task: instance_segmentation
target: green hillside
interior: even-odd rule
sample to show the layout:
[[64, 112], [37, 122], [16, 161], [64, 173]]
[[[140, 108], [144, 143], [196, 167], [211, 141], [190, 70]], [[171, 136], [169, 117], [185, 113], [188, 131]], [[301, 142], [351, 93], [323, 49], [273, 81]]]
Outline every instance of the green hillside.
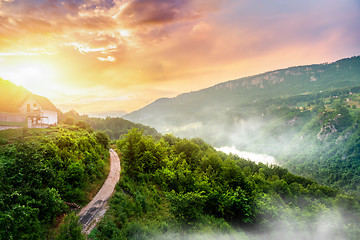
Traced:
[[358, 224], [359, 216], [359, 204], [355, 198], [344, 195], [338, 190], [321, 185], [312, 180], [297, 176], [278, 166], [270, 166], [259, 164], [217, 151], [201, 139], [182, 139], [169, 135], [164, 135], [159, 141], [145, 135], [140, 131], [133, 129], [122, 139], [115, 144], [122, 155], [122, 176], [113, 197], [109, 203], [109, 209], [101, 223], [88, 237], [93, 240], [112, 239], [236, 239], [244, 240], [277, 239], [287, 239], [292, 236], [301, 239], [357, 239], [359, 232]]
[[200, 137], [217, 147], [226, 146], [235, 146], [238, 150], [269, 154], [276, 157], [277, 161], [294, 173], [312, 178], [327, 185], [344, 189], [349, 192], [360, 193], [359, 182], [360, 178], [359, 151], [358, 144], [360, 140], [358, 130], [360, 109], [360, 57], [354, 57], [329, 64], [313, 65], [289, 68], [219, 84], [213, 87], [196, 92], [187, 93], [171, 99], [161, 99], [148, 106], [133, 113], [128, 114], [125, 118], [152, 126], [164, 133], [169, 132], [181, 137]]
[[[49, 129], [12, 129], [1, 131], [1, 136], [12, 141], [0, 146], [0, 239], [52, 239], [56, 235], [54, 231], [64, 215], [70, 212], [69, 203], [80, 205], [88, 203], [91, 197], [90, 192], [97, 192], [97, 187], [101, 186], [106, 177], [109, 170], [108, 138], [101, 132], [92, 133], [75, 127], [58, 127]], [[79, 229], [72, 229], [80, 234]]]
[[18, 112], [18, 109], [19, 105], [26, 95], [31, 94], [28, 90], [27, 90], [21, 86], [18, 86], [14, 84], [9, 81], [4, 80], [0, 77], [0, 112], [9, 112], [14, 113]]

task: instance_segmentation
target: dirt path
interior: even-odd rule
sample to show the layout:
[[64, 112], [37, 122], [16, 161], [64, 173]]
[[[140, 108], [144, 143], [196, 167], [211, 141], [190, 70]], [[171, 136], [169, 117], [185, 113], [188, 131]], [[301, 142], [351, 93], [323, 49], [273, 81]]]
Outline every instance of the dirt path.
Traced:
[[83, 226], [82, 232], [87, 235], [95, 228], [96, 224], [104, 215], [107, 209], [107, 203], [110, 197], [114, 191], [115, 186], [118, 181], [120, 177], [120, 161], [118, 156], [114, 150], [110, 148], [110, 157], [111, 165], [109, 174], [105, 182], [99, 191], [90, 203], [79, 211], [79, 221]]

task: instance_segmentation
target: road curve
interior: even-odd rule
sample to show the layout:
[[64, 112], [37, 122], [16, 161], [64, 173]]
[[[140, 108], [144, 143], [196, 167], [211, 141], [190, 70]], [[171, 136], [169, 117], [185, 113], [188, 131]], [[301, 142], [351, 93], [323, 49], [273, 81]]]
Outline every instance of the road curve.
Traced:
[[110, 170], [109, 174], [105, 182], [101, 188], [96, 195], [89, 204], [80, 210], [79, 214], [79, 221], [83, 226], [81, 231], [87, 235], [95, 228], [96, 224], [104, 215], [107, 209], [107, 203], [109, 199], [114, 191], [116, 185], [119, 180], [120, 176], [120, 160], [118, 156], [114, 150], [110, 148], [110, 162], [111, 160]]

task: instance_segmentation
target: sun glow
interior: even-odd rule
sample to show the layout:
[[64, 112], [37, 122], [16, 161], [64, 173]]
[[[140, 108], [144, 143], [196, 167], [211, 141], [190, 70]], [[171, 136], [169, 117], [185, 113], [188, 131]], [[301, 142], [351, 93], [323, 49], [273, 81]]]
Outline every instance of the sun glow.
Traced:
[[130, 31], [128, 30], [123, 30], [125, 29], [119, 31], [119, 32], [122, 37], [130, 37], [131, 35]]
[[0, 77], [6, 80], [9, 80], [17, 85], [21, 85], [30, 91], [36, 94], [49, 97], [53, 91], [58, 90], [58, 83], [59, 71], [55, 67], [55, 66], [49, 63], [38, 61], [18, 61], [20, 62], [15, 62], [11, 65], [3, 64], [0, 67], [0, 71], [1, 73]]

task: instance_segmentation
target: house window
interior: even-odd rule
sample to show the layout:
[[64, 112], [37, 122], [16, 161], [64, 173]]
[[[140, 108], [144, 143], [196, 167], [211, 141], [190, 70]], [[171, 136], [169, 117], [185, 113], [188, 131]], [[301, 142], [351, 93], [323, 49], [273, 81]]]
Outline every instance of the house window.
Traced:
[[30, 112], [30, 104], [27, 104], [27, 112]]
[[33, 105], [34, 108], [38, 106], [37, 105], [35, 102]]

